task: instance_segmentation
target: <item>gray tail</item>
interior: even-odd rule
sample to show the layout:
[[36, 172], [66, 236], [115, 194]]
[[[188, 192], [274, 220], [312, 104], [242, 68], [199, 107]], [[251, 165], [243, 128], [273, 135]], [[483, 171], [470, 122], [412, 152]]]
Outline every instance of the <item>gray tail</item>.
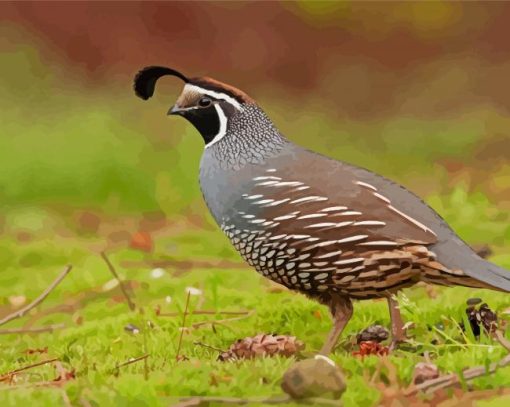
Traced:
[[438, 261], [451, 269], [457, 269], [461, 270], [470, 277], [487, 285], [491, 288], [500, 291], [510, 292], [510, 271], [485, 260], [480, 257], [466, 244], [459, 238], [455, 237], [432, 246], [431, 249], [436, 253]]
[[464, 270], [466, 274], [473, 278], [483, 282], [489, 285], [493, 288], [500, 291], [510, 292], [510, 271], [507, 270], [492, 263], [479, 258], [480, 267], [472, 270], [468, 269]]

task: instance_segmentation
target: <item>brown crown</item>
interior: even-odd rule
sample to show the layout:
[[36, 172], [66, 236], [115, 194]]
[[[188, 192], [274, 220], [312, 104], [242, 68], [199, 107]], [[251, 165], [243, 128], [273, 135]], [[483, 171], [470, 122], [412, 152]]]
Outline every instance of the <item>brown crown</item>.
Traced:
[[242, 103], [255, 104], [254, 100], [244, 92], [232, 86], [208, 77], [190, 78], [190, 83], [207, 89], [215, 91], [224, 93], [235, 98], [238, 102]]

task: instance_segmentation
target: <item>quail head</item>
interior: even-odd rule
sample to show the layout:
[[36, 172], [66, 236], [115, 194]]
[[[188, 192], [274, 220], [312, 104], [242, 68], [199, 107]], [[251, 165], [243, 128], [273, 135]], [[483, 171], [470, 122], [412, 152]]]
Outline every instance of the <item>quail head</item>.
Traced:
[[134, 88], [137, 95], [145, 100], [152, 97], [158, 77], [172, 74], [185, 82], [184, 89], [169, 114], [184, 117], [195, 126], [205, 143], [200, 165], [200, 184], [204, 198], [213, 217], [242, 257], [262, 275], [293, 290], [299, 291], [330, 307], [333, 318], [333, 327], [321, 351], [324, 355], [331, 351], [353, 312], [351, 300], [387, 298], [392, 324], [393, 343], [403, 340], [405, 335], [395, 293], [420, 281], [444, 285], [454, 285], [510, 291], [510, 272], [482, 259], [456, 235], [443, 219], [423, 201], [400, 185], [367, 170], [317, 154], [296, 145], [284, 137], [254, 100], [241, 90], [207, 77], [189, 78], [171, 68], [152, 66], [143, 69], [135, 77]]

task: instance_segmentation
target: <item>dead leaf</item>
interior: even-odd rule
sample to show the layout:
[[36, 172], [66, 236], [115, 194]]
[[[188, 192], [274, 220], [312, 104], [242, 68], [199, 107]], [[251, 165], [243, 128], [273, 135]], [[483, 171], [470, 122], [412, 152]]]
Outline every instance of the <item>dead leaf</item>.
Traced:
[[352, 352], [352, 356], [358, 356], [363, 357], [371, 355], [384, 356], [389, 354], [389, 348], [380, 344], [379, 342], [372, 341], [359, 342], [359, 351]]
[[101, 223], [101, 218], [97, 215], [88, 211], [84, 211], [77, 214], [76, 219], [77, 225], [80, 232], [90, 234], [97, 233]]
[[312, 314], [316, 319], [321, 320], [322, 320], [322, 315], [321, 311], [317, 309], [318, 310], [314, 310]]
[[57, 361], [56, 363], [55, 361], [55, 367], [57, 371], [57, 377], [51, 381], [55, 384], [60, 385], [64, 384], [69, 381], [75, 379], [75, 371], [74, 369], [70, 370], [67, 370], [62, 364], [62, 363]]
[[130, 247], [134, 249], [146, 252], [152, 252], [154, 244], [151, 235], [147, 232], [142, 232], [140, 231], [135, 233], [131, 236]]

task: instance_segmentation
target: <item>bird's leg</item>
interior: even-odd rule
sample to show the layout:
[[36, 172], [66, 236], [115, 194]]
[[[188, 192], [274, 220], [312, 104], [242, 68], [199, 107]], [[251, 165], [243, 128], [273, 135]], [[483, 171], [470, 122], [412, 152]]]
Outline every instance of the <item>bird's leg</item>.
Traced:
[[336, 296], [331, 299], [330, 308], [333, 318], [333, 326], [324, 345], [319, 353], [323, 355], [327, 355], [331, 353], [340, 335], [352, 316], [353, 310], [352, 302], [346, 297]]
[[407, 339], [405, 333], [404, 324], [402, 319], [398, 302], [394, 296], [387, 297], [391, 321], [391, 330], [392, 338], [390, 347], [390, 351], [395, 349], [399, 343], [403, 342]]

